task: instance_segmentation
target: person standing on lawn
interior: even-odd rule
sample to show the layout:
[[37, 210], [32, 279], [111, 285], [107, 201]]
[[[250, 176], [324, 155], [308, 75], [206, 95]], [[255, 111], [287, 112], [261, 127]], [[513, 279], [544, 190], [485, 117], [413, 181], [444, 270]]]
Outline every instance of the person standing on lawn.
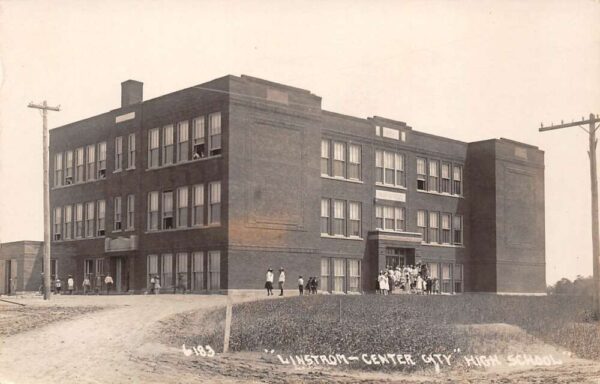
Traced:
[[91, 289], [91, 283], [88, 276], [86, 276], [83, 281], [82, 288], [83, 286], [84, 295], [87, 295], [88, 293]]
[[283, 296], [285, 279], [285, 272], [283, 267], [281, 267], [279, 271], [279, 276], [278, 280], [280, 292], [280, 295], [278, 296]]
[[160, 283], [160, 279], [158, 275], [155, 276], [154, 292], [157, 296], [159, 294], [161, 286]]
[[273, 295], [273, 291], [272, 293], [273, 288], [273, 284], [274, 276], [273, 271], [271, 267], [269, 267], [266, 274], [266, 280], [265, 287], [267, 290], [267, 294], [268, 296]]
[[72, 295], [74, 288], [74, 280], [72, 276], [73, 275], [69, 275], [67, 282], [68, 290], [70, 295]]
[[61, 284], [62, 286], [61, 280], [57, 277], [55, 281], [55, 290], [57, 294], [60, 294], [61, 288]]
[[299, 295], [303, 295], [304, 291], [304, 281], [301, 275], [300, 274], [298, 281]]
[[104, 282], [106, 285], [106, 290], [108, 296], [111, 288], [113, 284], [113, 280], [109, 273], [108, 272], [105, 278]]

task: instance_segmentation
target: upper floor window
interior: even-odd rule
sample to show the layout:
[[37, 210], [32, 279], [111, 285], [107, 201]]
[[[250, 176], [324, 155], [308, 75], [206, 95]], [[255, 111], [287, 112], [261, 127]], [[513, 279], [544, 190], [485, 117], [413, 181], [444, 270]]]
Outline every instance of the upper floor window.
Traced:
[[330, 173], [330, 141], [328, 140], [322, 140], [321, 143], [321, 175], [329, 175]]
[[221, 184], [219, 181], [209, 183], [209, 215], [208, 220], [209, 224], [219, 224], [221, 217]]
[[361, 204], [357, 202], [349, 202], [349, 236], [353, 236], [360, 237], [361, 235]]
[[427, 189], [427, 185], [426, 164], [426, 160], [422, 158], [417, 158], [417, 190], [426, 191]]
[[95, 203], [93, 202], [89, 202], [87, 203], [86, 204], [86, 213], [85, 232], [85, 236], [88, 237], [94, 237], [94, 232], [95, 210]]
[[99, 200], [97, 205], [98, 209], [97, 222], [97, 236], [104, 236], [105, 234], [105, 211], [106, 205], [105, 200]]
[[193, 209], [192, 218], [194, 226], [200, 226], [204, 225], [204, 184], [193, 185]]
[[334, 213], [333, 230], [333, 234], [336, 235], [346, 236], [345, 219], [345, 201], [341, 200], [334, 200]]
[[429, 212], [429, 228], [428, 241], [431, 243], [438, 243], [439, 241], [439, 216], [438, 212]]
[[158, 208], [158, 201], [159, 195], [158, 191], [148, 192], [148, 230], [158, 230], [158, 217], [159, 213]]
[[193, 119], [193, 152], [192, 159], [198, 159], [202, 158], [206, 156], [205, 139], [205, 121], [204, 116]]
[[163, 206], [162, 215], [162, 229], [172, 229], [173, 227], [173, 191], [167, 191], [163, 193], [163, 201], [162, 208]]
[[350, 143], [348, 151], [349, 152], [348, 161], [348, 179], [360, 180], [361, 170], [361, 147], [357, 145], [351, 144]]
[[128, 154], [127, 167], [128, 169], [135, 168], [135, 154], [136, 150], [135, 135], [134, 133], [128, 135]]
[[422, 241], [425, 242], [427, 241], [427, 234], [426, 229], [427, 231], [426, 216], [426, 211], [422, 210], [418, 210], [417, 213], [417, 224], [418, 232], [421, 233], [422, 237]]
[[188, 223], [188, 186], [184, 187], [177, 188], [177, 228], [187, 227]]
[[163, 154], [162, 165], [168, 165], [173, 163], [174, 146], [173, 145], [173, 125], [168, 125], [163, 128]]
[[441, 185], [440, 192], [445, 193], [451, 193], [450, 176], [450, 164], [448, 163], [443, 162], [441, 166]]
[[329, 233], [330, 223], [330, 199], [323, 198], [321, 201], [320, 227], [320, 230], [322, 234], [327, 234]]
[[114, 167], [115, 171], [120, 170], [122, 169], [123, 157], [123, 138], [124, 137], [120, 136], [115, 138], [115, 165]]
[[87, 148], [87, 167], [86, 172], [87, 176], [87, 180], [94, 180], [96, 172], [95, 171], [95, 145], [88, 145]]
[[122, 228], [122, 209], [121, 198], [120, 196], [116, 196], [113, 201], [113, 207], [114, 211], [113, 218], [113, 229], [116, 231], [120, 231]]
[[127, 229], [130, 230], [134, 229], [135, 221], [135, 195], [131, 194], [127, 196]]
[[386, 151], [377, 150], [375, 156], [376, 164], [376, 183], [387, 185], [405, 187], [404, 155]]
[[149, 130], [148, 139], [148, 168], [159, 167], [159, 131], [158, 127], [153, 129]]
[[57, 153], [55, 156], [55, 170], [54, 185], [56, 186], [60, 186], [62, 185], [63, 177], [63, 153]]
[[439, 162], [434, 160], [429, 160], [429, 179], [428, 183], [429, 187], [429, 191], [438, 192], [438, 185], [439, 175], [438, 170], [439, 166]]
[[454, 231], [453, 239], [453, 243], [455, 244], [459, 244], [459, 245], [463, 243], [463, 223], [462, 216], [456, 215], [453, 218], [453, 233]]
[[64, 207], [64, 238], [67, 239], [71, 239], [72, 237], [72, 220], [73, 218], [72, 205], [68, 205]]
[[61, 240], [62, 238], [61, 228], [62, 226], [62, 208], [60, 207], [56, 207], [54, 211], [54, 240]]
[[73, 178], [74, 174], [73, 161], [74, 159], [72, 150], [66, 152], [66, 157], [65, 178], [65, 185], [69, 185], [73, 184], [74, 180]]
[[77, 148], [75, 153], [76, 167], [75, 169], [76, 173], [75, 175], [77, 184], [78, 183], [80, 183], [84, 181], [84, 149], [82, 146], [81, 148]]
[[450, 244], [451, 219], [451, 215], [447, 213], [442, 213], [441, 216], [441, 243], [444, 244]]
[[221, 112], [209, 114], [209, 144], [210, 156], [218, 155], [221, 154], [221, 149], [222, 145], [221, 141]]
[[188, 161], [189, 136], [188, 122], [187, 120], [178, 123], [177, 128], [177, 140], [178, 144], [177, 151], [177, 156], [178, 162]]
[[84, 207], [82, 203], [77, 203], [75, 209], [75, 238], [82, 238], [84, 235], [84, 223], [83, 219], [84, 215]]
[[346, 147], [344, 143], [334, 142], [333, 171], [333, 176], [336, 177], [342, 177], [342, 178], [346, 177], [345, 172], [345, 164], [346, 156], [345, 158]]
[[98, 144], [98, 179], [102, 179], [106, 177], [106, 142], [102, 142]]
[[396, 231], [401, 232], [405, 230], [405, 215], [403, 207], [396, 207], [380, 205], [375, 205], [376, 219], [376, 228], [389, 231]]
[[453, 170], [453, 193], [457, 195], [462, 195], [462, 167], [460, 166], [454, 165]]

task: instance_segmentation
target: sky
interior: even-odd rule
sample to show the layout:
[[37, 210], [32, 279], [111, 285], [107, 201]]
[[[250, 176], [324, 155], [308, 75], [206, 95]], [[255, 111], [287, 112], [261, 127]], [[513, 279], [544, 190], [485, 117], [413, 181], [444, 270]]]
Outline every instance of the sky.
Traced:
[[130, 78], [144, 82], [145, 100], [226, 75], [249, 75], [306, 89], [321, 97], [324, 109], [363, 118], [376, 115], [407, 122], [413, 129], [468, 142], [503, 137], [532, 144], [545, 151], [545, 182], [547, 283], [592, 274], [589, 160], [587, 156], [587, 134], [578, 128], [539, 133], [540, 123], [551, 124], [600, 113], [600, 1], [350, 1], [120, 1], [0, 0], [0, 242], [43, 239], [42, 163], [42, 122], [38, 111], [26, 107], [30, 101], [61, 105], [61, 112], [49, 112], [50, 129], [120, 107], [120, 83]]

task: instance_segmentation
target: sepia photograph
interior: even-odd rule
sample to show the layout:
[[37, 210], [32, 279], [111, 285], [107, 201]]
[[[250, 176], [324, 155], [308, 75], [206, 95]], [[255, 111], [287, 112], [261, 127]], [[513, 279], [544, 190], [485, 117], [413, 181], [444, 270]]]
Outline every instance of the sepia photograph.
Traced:
[[600, 247], [597, 137], [600, 133], [600, 1], [300, 0], [103, 0], [0, 0], [0, 384], [109, 383], [395, 383], [418, 384], [467, 383], [600, 383]]

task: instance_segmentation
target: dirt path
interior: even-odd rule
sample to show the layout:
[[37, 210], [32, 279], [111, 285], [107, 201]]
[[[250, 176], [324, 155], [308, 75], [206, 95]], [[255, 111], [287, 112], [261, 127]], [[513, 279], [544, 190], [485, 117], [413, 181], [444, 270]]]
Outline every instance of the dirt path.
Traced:
[[[163, 353], [169, 349], [146, 338], [158, 320], [180, 312], [193, 309], [210, 308], [225, 304], [224, 296], [162, 295], [156, 296], [71, 297], [64, 296], [55, 298], [51, 304], [64, 306], [89, 305], [112, 306], [116, 307], [84, 315], [68, 321], [62, 321], [37, 329], [5, 338], [0, 344], [0, 383], [56, 383], [63, 382], [84, 383], [171, 382], [173, 376], [157, 367], [149, 370], [146, 364], [141, 364], [138, 359]], [[42, 302], [33, 302], [31, 298], [29, 304], [44, 306], [49, 304]]]

